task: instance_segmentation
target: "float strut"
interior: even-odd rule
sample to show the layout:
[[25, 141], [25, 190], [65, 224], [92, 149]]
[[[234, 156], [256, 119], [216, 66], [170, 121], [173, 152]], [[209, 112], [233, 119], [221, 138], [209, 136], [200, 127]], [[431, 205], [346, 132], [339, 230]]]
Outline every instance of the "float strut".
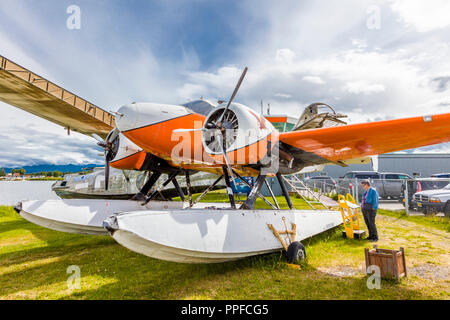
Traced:
[[193, 204], [189, 206], [191, 207], [200, 201], [207, 193], [211, 191], [224, 176], [222, 174], [218, 179], [203, 192], [193, 203]]
[[[257, 193], [260, 198], [264, 201], [270, 206], [273, 208], [271, 209], [276, 209], [278, 208], [276, 206], [275, 206], [269, 201], [258, 191]], [[244, 179], [235, 171], [233, 169], [233, 173], [243, 182], [249, 187], [252, 189], [254, 187], [251, 185]], [[278, 206], [278, 203], [277, 205]]]
[[290, 196], [283, 179], [282, 175], [279, 173], [277, 173], [276, 176], [278, 181], [280, 185], [284, 196], [290, 209], [292, 210], [294, 209]]
[[179, 173], [179, 171], [171, 172], [167, 180], [156, 190], [148, 197], [142, 205], [144, 205], [148, 203], [150, 201], [155, 198], [157, 194], [159, 194], [161, 190], [167, 186]]
[[247, 199], [242, 205], [239, 209], [254, 209], [257, 196], [258, 196], [266, 178], [266, 175], [259, 174], [251, 191]]
[[230, 177], [226, 166], [222, 166], [225, 180], [227, 187], [227, 193], [230, 201], [231, 207], [232, 209], [236, 209], [236, 206], [234, 198], [234, 194], [232, 190]]
[[152, 173], [149, 179], [144, 185], [141, 189], [132, 199], [132, 200], [136, 200], [140, 201], [141, 200], [145, 200], [145, 198], [151, 189], [160, 177], [163, 174], [160, 172], [156, 172]]
[[172, 182], [176, 190], [180, 197], [183, 202], [185, 201], [185, 196], [175, 176], [172, 180]]
[[190, 174], [188, 170], [185, 171], [186, 183], [187, 191], [188, 195], [189, 205], [191, 208], [193, 204], [191, 188], [190, 178]]
[[278, 210], [279, 209], [280, 209], [279, 205], [274, 194], [270, 185], [267, 180], [266, 178], [265, 183], [265, 184], [275, 204]]

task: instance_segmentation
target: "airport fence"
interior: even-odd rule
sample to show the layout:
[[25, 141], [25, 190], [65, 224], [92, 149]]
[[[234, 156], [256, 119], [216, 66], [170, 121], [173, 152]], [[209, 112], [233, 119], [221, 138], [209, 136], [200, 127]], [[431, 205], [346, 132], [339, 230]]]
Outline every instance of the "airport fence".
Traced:
[[336, 180], [326, 179], [322, 180], [318, 179], [304, 179], [305, 185], [313, 191], [321, 195], [324, 195], [332, 198], [338, 194], [346, 195], [347, 193], [351, 193], [351, 189], [347, 186], [340, 185]]

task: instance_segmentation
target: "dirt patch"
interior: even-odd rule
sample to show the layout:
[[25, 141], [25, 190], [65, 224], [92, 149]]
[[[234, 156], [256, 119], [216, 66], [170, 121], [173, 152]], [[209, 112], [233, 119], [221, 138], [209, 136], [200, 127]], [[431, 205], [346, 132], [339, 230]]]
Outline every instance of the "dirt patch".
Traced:
[[[422, 278], [432, 280], [450, 280], [450, 266], [440, 266], [426, 263], [414, 267], [410, 267], [407, 269], [408, 275], [413, 275]], [[334, 267], [318, 268], [318, 271], [337, 277], [351, 277], [359, 275], [366, 275], [364, 268], [365, 267], [357, 268], [350, 266], [338, 266]]]
[[318, 269], [319, 271], [333, 276], [340, 277], [350, 277], [363, 274], [363, 268], [355, 268], [351, 266], [347, 266], [343, 265], [345, 266], [327, 267], [319, 267]]
[[427, 264], [423, 264], [413, 267], [411, 267], [407, 270], [409, 275], [415, 275], [421, 278], [423, 278], [433, 280], [450, 280], [450, 267], [448, 266], [438, 266], [431, 264], [425, 263]]

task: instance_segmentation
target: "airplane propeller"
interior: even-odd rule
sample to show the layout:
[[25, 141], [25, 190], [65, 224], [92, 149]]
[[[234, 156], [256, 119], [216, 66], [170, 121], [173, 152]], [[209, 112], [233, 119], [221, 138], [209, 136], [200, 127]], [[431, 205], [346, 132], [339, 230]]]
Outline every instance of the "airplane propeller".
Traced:
[[172, 131], [181, 133], [184, 132], [188, 132], [203, 131], [209, 129], [217, 130], [218, 133], [214, 136], [217, 141], [222, 141], [222, 143], [219, 143], [221, 153], [223, 154], [226, 164], [233, 182], [233, 184], [235, 179], [233, 173], [226, 151], [226, 131], [228, 126], [227, 121], [224, 121], [224, 118], [242, 83], [248, 70], [248, 67], [245, 67], [236, 85], [231, 97], [228, 102], [220, 117], [215, 121], [206, 124], [206, 128], [198, 129], [177, 129]]
[[98, 141], [96, 144], [104, 149], [105, 163], [105, 190], [108, 190], [109, 186], [110, 166], [110, 162], [114, 156], [112, 152], [112, 142], [116, 139], [117, 135], [117, 131], [113, 131], [111, 134], [110, 133], [106, 139], [107, 140], [102, 139], [101, 137], [94, 133], [91, 136]]
[[248, 70], [248, 67], [245, 67], [236, 85], [232, 95], [228, 102], [226, 107], [222, 113], [220, 117], [214, 124], [210, 124], [211, 129], [217, 129], [218, 133], [216, 137], [218, 141], [222, 141], [222, 143], [219, 143], [223, 155], [228, 169], [233, 182], [235, 182], [235, 178], [227, 155], [226, 148], [227, 148], [226, 141], [226, 123], [223, 121], [224, 117], [228, 110], [238, 91]]
[[226, 120], [224, 121], [225, 116], [227, 113], [229, 108], [241, 86], [243, 80], [248, 71], [248, 67], [245, 67], [234, 89], [233, 93], [228, 101], [227, 105], [218, 119], [209, 123], [204, 126], [207, 128], [195, 129], [177, 129], [172, 132], [186, 132], [205, 131], [209, 129], [215, 130], [218, 132], [215, 136], [215, 140], [219, 142], [220, 150], [225, 158], [225, 162], [230, 173], [231, 178], [234, 184], [235, 178], [233, 174], [228, 156], [226, 151], [227, 147], [227, 129], [231, 129], [232, 126]]

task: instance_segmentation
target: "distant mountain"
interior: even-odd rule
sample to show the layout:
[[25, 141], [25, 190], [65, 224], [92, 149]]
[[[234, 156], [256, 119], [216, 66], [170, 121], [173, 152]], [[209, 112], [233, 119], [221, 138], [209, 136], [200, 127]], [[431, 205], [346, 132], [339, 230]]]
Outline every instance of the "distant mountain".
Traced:
[[[28, 173], [46, 172], [59, 171], [64, 173], [73, 172], [79, 172], [83, 170], [83, 168], [100, 167], [103, 165], [93, 164], [76, 165], [72, 164], [62, 165], [44, 164], [40, 164], [42, 165], [25, 166], [21, 167], [16, 167], [13, 169], [18, 169], [22, 168]], [[11, 172], [13, 168], [4, 168], [6, 173], [10, 173]]]

